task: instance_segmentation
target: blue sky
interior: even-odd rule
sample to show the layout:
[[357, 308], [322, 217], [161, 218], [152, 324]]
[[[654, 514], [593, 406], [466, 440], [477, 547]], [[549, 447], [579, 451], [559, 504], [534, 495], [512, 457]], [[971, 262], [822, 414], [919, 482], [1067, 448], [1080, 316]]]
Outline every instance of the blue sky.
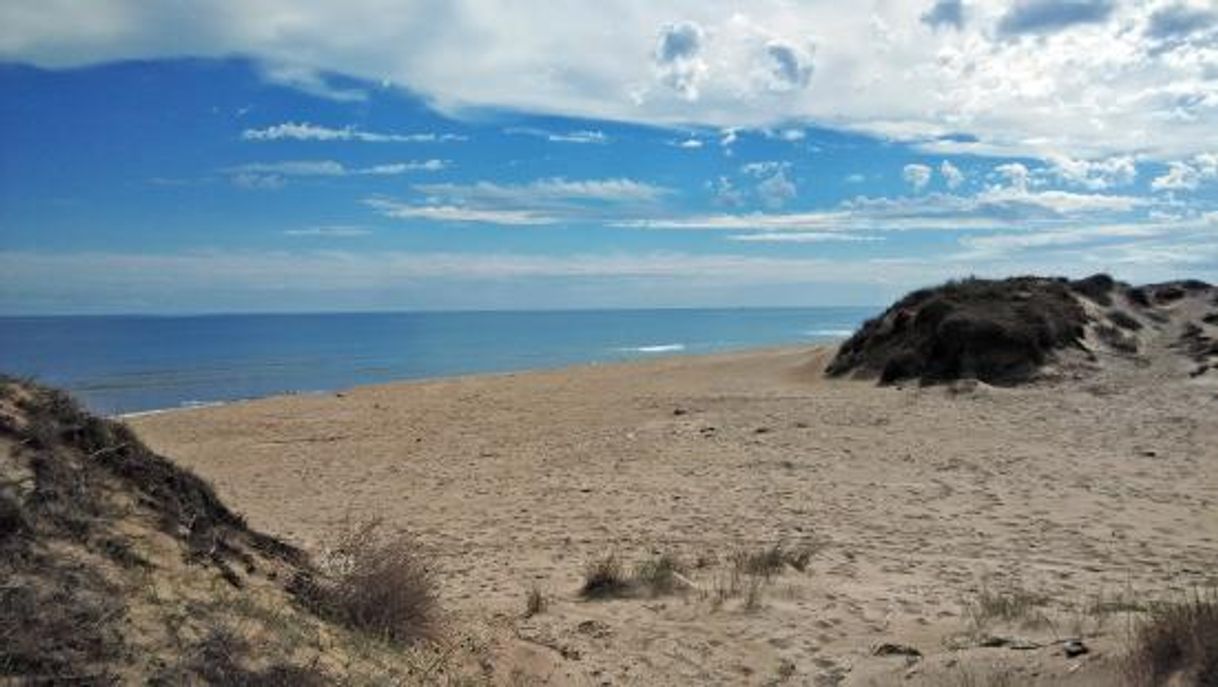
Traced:
[[0, 312], [11, 314], [880, 304], [916, 286], [962, 275], [1111, 273], [1132, 281], [1218, 276], [1218, 11], [1212, 3], [1024, 0], [841, 3], [556, 3], [530, 10], [495, 2], [177, 3], [171, 5], [105, 0], [71, 11], [59, 1], [5, 3], [0, 18]]

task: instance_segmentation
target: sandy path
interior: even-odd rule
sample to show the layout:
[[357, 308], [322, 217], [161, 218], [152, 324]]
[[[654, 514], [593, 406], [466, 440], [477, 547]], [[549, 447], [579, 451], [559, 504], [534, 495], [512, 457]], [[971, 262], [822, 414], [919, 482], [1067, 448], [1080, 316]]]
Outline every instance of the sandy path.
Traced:
[[[971, 671], [1011, 664], [1028, 683], [1103, 684], [1121, 640], [1121, 624], [1078, 610], [1099, 595], [1139, 600], [1218, 581], [1218, 387], [1204, 378], [1190, 381], [1165, 359], [1145, 368], [1125, 366], [1081, 382], [955, 393], [943, 388], [886, 389], [819, 377], [827, 350], [785, 349], [360, 388], [339, 395], [290, 397], [142, 417], [131, 422], [152, 446], [202, 473], [256, 526], [315, 548], [347, 517], [384, 517], [388, 525], [415, 533], [439, 566], [445, 604], [465, 623], [514, 640], [497, 657], [519, 673], [563, 683], [911, 684], [964, 684]], [[789, 569], [764, 586], [761, 609], [747, 610], [741, 597], [720, 605], [698, 593], [602, 602], [581, 602], [577, 594], [585, 561], [612, 550], [631, 562], [663, 551], [714, 562], [690, 575], [705, 589], [727, 578], [731, 552], [778, 542], [819, 548], [806, 572]], [[1044, 644], [1091, 624], [1091, 655], [1070, 662], [1052, 645], [1033, 651], [946, 647], [969, 625], [963, 611], [981, 589], [1021, 588], [1044, 596], [1052, 625], [1013, 630]], [[880, 640], [914, 645], [927, 657], [920, 661], [870, 655]], [[536, 583], [552, 600], [547, 614], [521, 619], [525, 591]]]

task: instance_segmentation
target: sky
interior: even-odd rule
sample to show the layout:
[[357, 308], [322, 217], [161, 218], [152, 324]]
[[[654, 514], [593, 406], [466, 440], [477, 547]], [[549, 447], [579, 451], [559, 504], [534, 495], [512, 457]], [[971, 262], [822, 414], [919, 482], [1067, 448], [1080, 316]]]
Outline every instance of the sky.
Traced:
[[1218, 0], [751, 0], [628, 0], [521, 2], [481, 0], [179, 0], [5, 0], [0, 12], [0, 315], [54, 314], [839, 305], [881, 305], [909, 290], [954, 277], [1041, 274], [1077, 277], [1103, 271], [1136, 283], [1186, 277], [1218, 281]]

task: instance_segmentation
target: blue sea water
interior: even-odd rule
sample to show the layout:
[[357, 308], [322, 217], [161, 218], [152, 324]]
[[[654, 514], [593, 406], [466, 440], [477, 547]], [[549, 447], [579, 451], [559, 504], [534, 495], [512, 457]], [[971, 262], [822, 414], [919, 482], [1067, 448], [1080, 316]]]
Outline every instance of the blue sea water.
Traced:
[[633, 310], [577, 311], [149, 316], [0, 317], [0, 371], [29, 377], [70, 390], [96, 413], [119, 414], [259, 397], [283, 393], [319, 392], [384, 381], [519, 370], [677, 354], [692, 354], [771, 345], [822, 342], [846, 337], [874, 309], [830, 308]]

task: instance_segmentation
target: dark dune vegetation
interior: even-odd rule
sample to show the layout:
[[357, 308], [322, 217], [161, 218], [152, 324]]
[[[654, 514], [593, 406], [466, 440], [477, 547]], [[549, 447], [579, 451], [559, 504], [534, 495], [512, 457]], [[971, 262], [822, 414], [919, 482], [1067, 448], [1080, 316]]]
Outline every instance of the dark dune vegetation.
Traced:
[[345, 561], [339, 572], [325, 571], [295, 547], [249, 528], [202, 479], [149, 450], [125, 425], [88, 414], [63, 392], [0, 376], [0, 685], [10, 680], [34, 684], [176, 684], [287, 685], [332, 684], [330, 670], [374, 680], [397, 662], [391, 673], [410, 674], [410, 663], [387, 653], [383, 663], [369, 658], [368, 637], [387, 647], [404, 647], [432, 635], [437, 614], [433, 585], [407, 541], [377, 539], [369, 526], [358, 528], [334, 549]]
[[[970, 378], [997, 385], [1015, 384], [1035, 378], [1047, 365], [1073, 353], [1083, 360], [1093, 360], [1096, 345], [1126, 356], [1139, 353], [1139, 333], [1146, 325], [1170, 322], [1170, 307], [1183, 299], [1210, 294], [1214, 288], [1203, 282], [1189, 280], [1133, 288], [1101, 274], [1079, 280], [1027, 276], [998, 280], [970, 278], [912, 292], [877, 317], [864, 323], [841, 347], [826, 369], [827, 375], [879, 380], [883, 384], [912, 380], [928, 384]], [[1210, 353], [1208, 338], [1198, 342], [1199, 330], [1188, 332], [1187, 349], [1195, 356]]]

